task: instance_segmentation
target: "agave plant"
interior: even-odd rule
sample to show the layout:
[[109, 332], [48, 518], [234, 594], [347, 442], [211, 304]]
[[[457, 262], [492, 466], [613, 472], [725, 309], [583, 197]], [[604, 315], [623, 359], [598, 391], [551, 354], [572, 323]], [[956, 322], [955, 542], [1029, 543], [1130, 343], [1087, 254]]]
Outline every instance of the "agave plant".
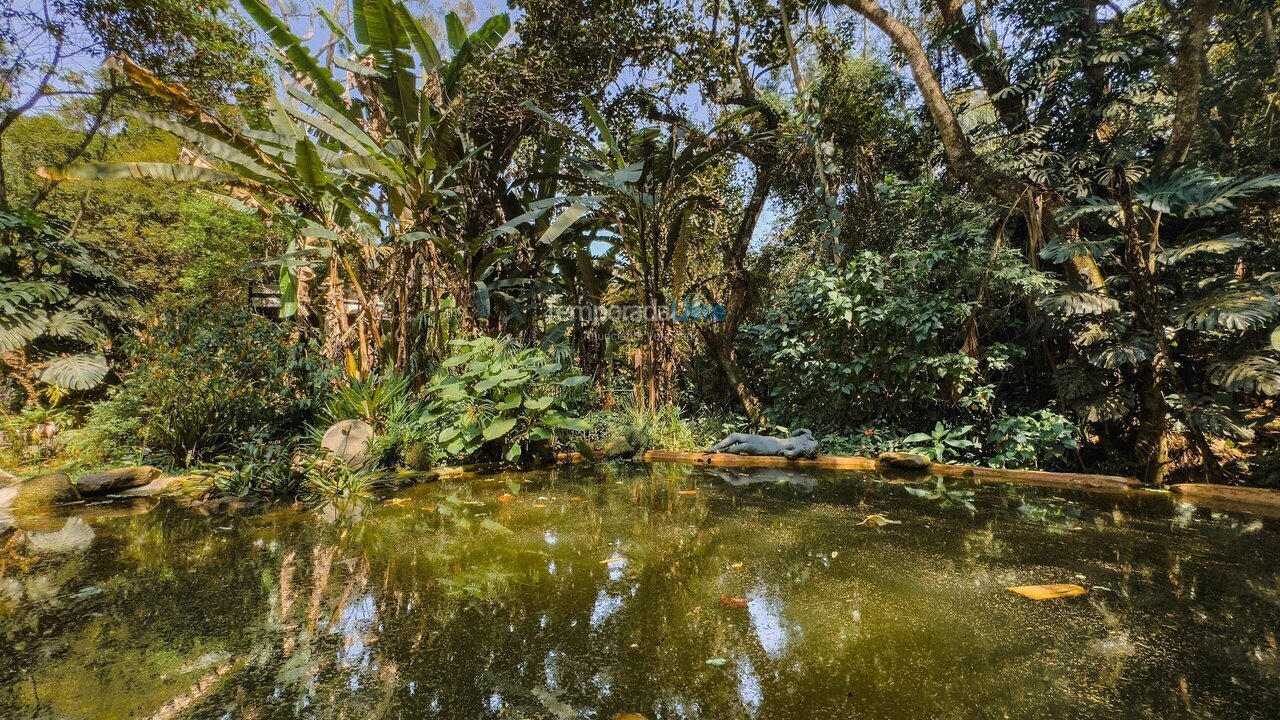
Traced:
[[[1080, 236], [1061, 238], [1043, 248], [1041, 256], [1056, 263], [1084, 253], [1110, 272], [1105, 288], [1064, 287], [1041, 300], [1040, 305], [1070, 330], [1078, 355], [1058, 368], [1066, 399], [1085, 422], [1116, 421], [1138, 416], [1136, 442], [1146, 479], [1161, 482], [1168, 471], [1168, 434], [1176, 429], [1186, 433], [1212, 477], [1221, 473], [1208, 438], [1249, 439], [1253, 433], [1238, 411], [1238, 397], [1280, 395], [1280, 299], [1280, 272], [1256, 272], [1249, 262], [1251, 241], [1230, 217], [1240, 201], [1280, 185], [1280, 174], [1245, 178], [1221, 178], [1191, 167], [1144, 174], [1134, 183], [1130, 173], [1109, 173], [1111, 192], [1106, 196], [1090, 196], [1062, 213], [1063, 222], [1079, 224]], [[1191, 384], [1206, 374], [1186, 371], [1192, 368], [1207, 368], [1208, 385]]]
[[54, 222], [28, 211], [0, 210], [0, 330], [0, 361], [25, 389], [27, 404], [38, 401], [37, 382], [44, 384], [54, 395], [93, 388], [102, 382], [109, 370], [105, 354], [111, 335], [125, 322], [138, 289], [105, 267], [89, 247], [67, 236]]

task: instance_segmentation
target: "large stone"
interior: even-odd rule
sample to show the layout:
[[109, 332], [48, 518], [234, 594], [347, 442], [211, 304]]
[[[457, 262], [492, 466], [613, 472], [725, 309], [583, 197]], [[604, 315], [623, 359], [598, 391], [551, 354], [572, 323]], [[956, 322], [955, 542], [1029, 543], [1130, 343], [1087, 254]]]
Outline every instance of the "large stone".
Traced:
[[20, 513], [78, 499], [77, 490], [65, 473], [49, 473], [31, 478], [13, 487], [17, 491], [10, 502], [15, 513]]
[[157, 468], [150, 466], [119, 468], [103, 472], [90, 474], [79, 477], [76, 482], [76, 488], [83, 495], [104, 494], [144, 486], [150, 483], [161, 475], [161, 471]]
[[321, 445], [332, 457], [341, 459], [350, 467], [360, 469], [370, 461], [370, 448], [374, 438], [374, 430], [368, 423], [360, 420], [343, 420], [332, 425], [324, 434]]
[[634, 455], [636, 451], [633, 447], [625, 438], [619, 437], [612, 437], [595, 444], [594, 449], [598, 456], [608, 459], [630, 457]]
[[20, 481], [18, 477], [0, 468], [0, 488], [8, 487], [16, 484]]
[[919, 470], [927, 469], [931, 463], [930, 459], [926, 456], [914, 453], [902, 452], [883, 452], [878, 457], [879, 463], [893, 468]]
[[148, 484], [120, 491], [118, 495], [129, 497], [148, 497], [167, 492], [181, 490], [186, 480], [186, 476], [163, 476], [153, 480]]

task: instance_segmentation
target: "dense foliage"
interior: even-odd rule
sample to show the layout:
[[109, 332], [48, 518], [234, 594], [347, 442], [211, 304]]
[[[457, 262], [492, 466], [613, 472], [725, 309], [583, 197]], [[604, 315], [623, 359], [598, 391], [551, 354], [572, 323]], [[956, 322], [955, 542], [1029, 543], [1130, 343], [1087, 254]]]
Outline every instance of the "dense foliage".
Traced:
[[[376, 467], [425, 469], [444, 462], [535, 462], [567, 448], [696, 449], [729, 430], [813, 428], [829, 453], [919, 450], [936, 459], [1015, 467], [1104, 469], [1163, 483], [1171, 479], [1271, 483], [1280, 464], [1277, 206], [1278, 129], [1269, 121], [1280, 80], [1272, 4], [1192, 0], [1126, 3], [837, 0], [829, 3], [709, 2], [572, 3], [526, 0], [486, 18], [465, 3], [439, 20], [412, 1], [361, 0], [278, 10], [262, 0], [200, 5], [97, 0], [56, 4], [47, 22], [28, 11], [6, 13], [0, 35], [0, 214], [3, 399], [16, 430], [56, 413], [62, 425], [86, 424], [87, 451], [159, 455], [177, 465], [217, 462], [219, 483], [231, 493], [366, 492], [373, 470], [334, 465], [316, 451], [318, 436], [333, 421], [359, 418], [374, 426]], [[106, 62], [99, 73], [82, 73], [84, 59]]]

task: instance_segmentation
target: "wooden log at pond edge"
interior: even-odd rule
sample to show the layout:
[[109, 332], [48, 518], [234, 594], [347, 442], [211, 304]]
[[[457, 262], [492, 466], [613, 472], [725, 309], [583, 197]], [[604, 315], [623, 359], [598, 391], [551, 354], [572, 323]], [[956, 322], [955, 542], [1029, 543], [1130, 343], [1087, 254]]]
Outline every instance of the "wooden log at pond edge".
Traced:
[[[1030, 484], [1052, 487], [1098, 489], [1127, 489], [1139, 487], [1141, 482], [1133, 478], [1118, 476], [1003, 469], [933, 463], [913, 473], [922, 476], [938, 476]], [[750, 456], [719, 453], [700, 453], [648, 451], [641, 458], [647, 462], [681, 462], [729, 467], [763, 466], [774, 467], [820, 468], [865, 471], [887, 471], [899, 476], [913, 472], [884, 466], [875, 459], [855, 456], [820, 456], [816, 458], [791, 460], [778, 456]]]
[[1197, 505], [1215, 509], [1236, 512], [1248, 512], [1273, 517], [1280, 517], [1280, 491], [1270, 489], [1197, 483], [1171, 485], [1170, 489], [1182, 499]]
[[[816, 458], [791, 460], [777, 456], [750, 456], [719, 453], [648, 451], [637, 458], [645, 462], [672, 462], [724, 467], [787, 467], [879, 472], [896, 479], [936, 476], [971, 479], [977, 481], [1014, 483], [1051, 488], [1073, 489], [1109, 493], [1123, 493], [1143, 489], [1142, 483], [1133, 477], [991, 468], [933, 463], [924, 469], [912, 471], [888, 467], [871, 458], [852, 456], [820, 456]], [[1204, 507], [1235, 512], [1245, 512], [1271, 517], [1280, 517], [1280, 490], [1194, 483], [1174, 485], [1167, 488], [1185, 501]], [[592, 461], [579, 453], [559, 453], [557, 460], [563, 463], [584, 463]]]

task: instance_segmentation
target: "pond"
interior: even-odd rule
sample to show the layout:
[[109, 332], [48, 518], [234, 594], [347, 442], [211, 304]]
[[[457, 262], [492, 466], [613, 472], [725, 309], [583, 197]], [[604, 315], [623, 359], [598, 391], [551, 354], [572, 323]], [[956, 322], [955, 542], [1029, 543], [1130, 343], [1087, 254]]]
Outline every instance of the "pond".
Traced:
[[[615, 463], [420, 485], [371, 502], [316, 508], [298, 506], [206, 515], [172, 501], [76, 508], [72, 517], [18, 518], [20, 528], [0, 542], [0, 717], [117, 718], [805, 718], [1172, 717], [1273, 718], [1280, 703], [1280, 533], [1275, 520], [1198, 509], [1157, 493], [1100, 494], [989, 484], [907, 484], [868, 474]], [[1078, 583], [1087, 595], [1036, 602], [1005, 588], [1042, 583]]]

